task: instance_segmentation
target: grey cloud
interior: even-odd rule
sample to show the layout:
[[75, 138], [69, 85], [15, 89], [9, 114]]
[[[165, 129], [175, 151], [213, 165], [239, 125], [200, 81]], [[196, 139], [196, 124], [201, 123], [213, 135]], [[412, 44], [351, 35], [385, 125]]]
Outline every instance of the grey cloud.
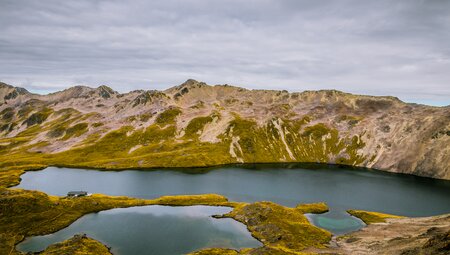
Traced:
[[119, 91], [138, 89], [161, 89], [178, 84], [191, 77], [212, 84], [228, 83], [251, 88], [284, 89], [295, 91], [315, 89], [337, 89], [354, 93], [397, 96], [406, 101], [434, 104], [450, 104], [450, 11], [450, 1], [429, 0], [375, 1], [348, 0], [344, 1], [277, 1], [273, 0], [187, 1], [26, 1], [22, 0], [10, 1], [0, 0], [0, 80], [41, 92], [53, 91], [76, 84], [100, 85], [107, 84]]

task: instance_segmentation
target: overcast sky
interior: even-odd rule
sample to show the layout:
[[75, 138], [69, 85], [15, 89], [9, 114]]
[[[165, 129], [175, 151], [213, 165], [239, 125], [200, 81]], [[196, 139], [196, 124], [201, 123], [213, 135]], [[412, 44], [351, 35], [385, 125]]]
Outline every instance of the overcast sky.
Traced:
[[171, 1], [102, 1], [80, 0], [68, 1], [0, 0], [0, 81], [41, 93], [51, 92], [79, 84], [95, 87], [105, 84], [121, 92], [137, 89], [162, 89], [177, 85], [191, 78], [211, 84], [231, 84], [248, 88], [285, 89], [292, 91], [335, 89], [353, 93], [396, 96], [405, 101], [439, 105], [450, 105], [450, 1], [386, 0], [323, 1], [277, 0], [193, 1], [189, 0]]

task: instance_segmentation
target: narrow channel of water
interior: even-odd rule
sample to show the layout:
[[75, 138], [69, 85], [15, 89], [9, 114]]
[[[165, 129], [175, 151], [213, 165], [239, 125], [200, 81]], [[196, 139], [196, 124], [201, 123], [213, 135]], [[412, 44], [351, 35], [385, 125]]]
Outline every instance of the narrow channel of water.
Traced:
[[346, 213], [346, 209], [358, 209], [382, 212], [407, 216], [429, 216], [450, 212], [450, 181], [435, 180], [428, 178], [394, 174], [371, 170], [322, 165], [286, 164], [274, 165], [248, 165], [210, 169], [160, 170], [148, 170], [104, 171], [49, 167], [44, 170], [24, 173], [19, 188], [44, 191], [49, 194], [64, 196], [70, 190], [85, 190], [91, 193], [101, 193], [111, 195], [123, 195], [142, 198], [154, 198], [165, 195], [217, 193], [227, 196], [230, 200], [250, 202], [267, 200], [287, 206], [294, 206], [298, 204], [325, 201], [331, 210], [328, 214], [310, 216], [310, 220], [318, 226], [327, 229], [336, 234], [341, 234], [356, 230], [364, 226], [362, 222]]
[[184, 254], [207, 247], [219, 247], [239, 249], [245, 247], [258, 247], [262, 244], [252, 237], [244, 225], [232, 219], [215, 219], [209, 216], [230, 212], [231, 208], [204, 206], [172, 207], [164, 206], [144, 206], [138, 207], [114, 209], [86, 215], [76, 221], [68, 227], [53, 234], [28, 238], [17, 246], [18, 250], [25, 252], [37, 252], [45, 249], [48, 245], [65, 240], [78, 233], [84, 233], [93, 238], [100, 241], [108, 246], [112, 247], [112, 252], [117, 255], [139, 255], [143, 254], [156, 255], [171, 255]]

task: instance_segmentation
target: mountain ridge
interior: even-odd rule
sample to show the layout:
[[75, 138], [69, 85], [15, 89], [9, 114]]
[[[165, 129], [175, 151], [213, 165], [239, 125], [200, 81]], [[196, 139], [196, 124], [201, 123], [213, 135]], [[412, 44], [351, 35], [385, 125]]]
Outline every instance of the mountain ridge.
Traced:
[[[30, 92], [26, 89], [22, 87], [14, 86], [0, 81], [0, 89], [9, 88], [17, 89], [26, 91], [28, 94], [40, 97], [43, 97], [62, 93], [66, 91], [74, 90], [79, 89], [85, 89], [89, 91], [94, 90], [106, 89], [114, 92], [114, 94], [120, 95], [124, 95], [132, 93], [151, 91], [169, 92], [179, 88], [189, 87], [189, 84], [199, 84], [206, 87], [228, 87], [243, 90], [250, 91], [283, 92], [291, 94], [302, 93], [338, 93], [348, 95], [361, 96], [368, 97], [383, 98], [396, 100], [408, 104], [418, 104], [420, 103], [411, 103], [402, 101], [398, 97], [385, 95], [381, 96], [361, 94], [357, 94], [334, 89], [305, 90], [301, 91], [296, 91], [288, 92], [287, 90], [265, 89], [250, 89], [242, 87], [227, 84], [223, 84], [209, 85], [203, 82], [198, 81], [193, 79], [189, 79], [181, 84], [170, 87], [166, 89], [159, 90], [153, 89], [143, 89], [133, 90], [126, 92], [121, 93], [113, 89], [107, 85], [100, 85], [97, 87], [92, 87], [88, 85], [77, 85], [71, 86], [62, 90], [57, 91], [44, 94], [39, 94]], [[450, 105], [446, 106], [437, 106], [422, 104], [419, 104], [432, 107], [449, 107]]]
[[180, 85], [163, 90], [138, 90], [120, 93], [104, 85], [95, 88], [77, 86], [46, 95], [39, 95], [5, 84], [0, 86], [0, 150], [6, 157], [0, 168], [8, 168], [35, 163], [43, 165], [64, 165], [120, 169], [127, 168], [201, 166], [238, 163], [310, 162], [338, 164], [374, 168], [386, 171], [404, 173], [450, 180], [450, 107], [438, 107], [406, 103], [395, 97], [357, 95], [335, 90], [293, 92], [272, 90], [253, 90], [227, 85], [210, 85], [190, 79]]

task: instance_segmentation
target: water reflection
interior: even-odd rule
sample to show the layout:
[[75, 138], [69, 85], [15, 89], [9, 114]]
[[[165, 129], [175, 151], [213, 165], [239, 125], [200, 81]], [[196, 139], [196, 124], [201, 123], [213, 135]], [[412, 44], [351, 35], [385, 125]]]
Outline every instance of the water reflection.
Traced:
[[339, 210], [335, 210], [322, 214], [306, 214], [309, 221], [313, 224], [317, 226], [328, 230], [332, 233], [336, 235], [341, 235], [358, 230], [366, 224], [361, 220], [348, 214], [348, 213]]
[[89, 236], [102, 242], [111, 247], [114, 254], [147, 254], [164, 255], [183, 254], [207, 247], [241, 248], [246, 247], [257, 247], [261, 245], [259, 241], [253, 238], [244, 225], [231, 219], [215, 219], [209, 216], [229, 212], [231, 208], [221, 207], [199, 206], [179, 207], [157, 206], [144, 206], [128, 208], [114, 209], [87, 215], [79, 219], [68, 227], [53, 234], [29, 238], [17, 246], [20, 251], [29, 252], [41, 251], [51, 244], [65, 240], [78, 233], [85, 233]]
[[330, 213], [318, 216], [313, 222], [335, 233], [341, 233], [342, 225], [348, 224], [349, 231], [353, 230], [358, 222], [346, 213], [346, 209], [359, 209], [408, 216], [430, 216], [450, 212], [450, 181], [446, 181], [360, 169], [323, 165], [284, 164], [272, 165], [247, 165], [223, 167], [214, 169], [189, 169], [185, 171], [164, 169], [147, 171], [143, 170], [129, 170], [117, 172], [61, 168], [50, 167], [42, 171], [28, 172], [23, 175], [19, 188], [44, 191], [49, 194], [65, 196], [69, 190], [85, 190], [92, 193], [101, 193], [111, 195], [123, 195], [142, 198], [155, 198], [165, 195], [196, 194], [214, 193], [223, 195], [234, 201], [252, 202], [265, 200], [292, 207], [300, 203], [326, 202], [330, 208]]

